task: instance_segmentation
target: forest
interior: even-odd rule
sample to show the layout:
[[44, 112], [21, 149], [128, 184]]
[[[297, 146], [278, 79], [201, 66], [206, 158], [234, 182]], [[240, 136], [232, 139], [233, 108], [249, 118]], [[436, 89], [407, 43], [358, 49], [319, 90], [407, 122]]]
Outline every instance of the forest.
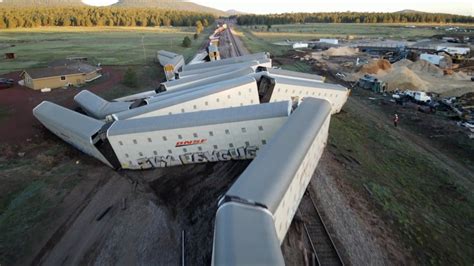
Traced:
[[348, 12], [333, 12], [329, 13], [290, 13], [263, 15], [254, 15], [250, 14], [246, 15], [241, 15], [236, 18], [239, 25], [263, 25], [284, 24], [307, 23], [474, 23], [474, 17], [470, 16], [466, 16], [435, 13], [424, 13], [420, 12], [406, 13], [397, 12], [393, 13], [370, 13]]
[[8, 8], [0, 8], [0, 29], [13, 28], [28, 28], [44, 26], [80, 26], [84, 27], [107, 26], [139, 26], [144, 27], [167, 26], [195, 26], [198, 20], [205, 26], [214, 22], [215, 16], [208, 13], [201, 13], [188, 11], [168, 10], [157, 8], [132, 8], [100, 7], [57, 7], [23, 8]]

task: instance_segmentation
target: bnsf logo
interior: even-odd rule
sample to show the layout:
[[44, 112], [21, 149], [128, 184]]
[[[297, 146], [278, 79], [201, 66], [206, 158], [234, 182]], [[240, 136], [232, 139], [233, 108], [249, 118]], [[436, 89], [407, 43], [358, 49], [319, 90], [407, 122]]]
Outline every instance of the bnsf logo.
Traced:
[[202, 139], [198, 140], [194, 140], [184, 141], [179, 141], [177, 142], [175, 147], [189, 146], [192, 145], [202, 144], [206, 142], [208, 140], [206, 139]]

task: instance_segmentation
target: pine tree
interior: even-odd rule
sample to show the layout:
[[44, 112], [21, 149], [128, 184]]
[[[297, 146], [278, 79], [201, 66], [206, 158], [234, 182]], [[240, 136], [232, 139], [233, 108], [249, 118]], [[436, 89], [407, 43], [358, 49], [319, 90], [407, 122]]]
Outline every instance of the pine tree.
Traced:
[[184, 38], [182, 44], [182, 46], [187, 48], [191, 46], [192, 42], [190, 38], [187, 36], [185, 37]]

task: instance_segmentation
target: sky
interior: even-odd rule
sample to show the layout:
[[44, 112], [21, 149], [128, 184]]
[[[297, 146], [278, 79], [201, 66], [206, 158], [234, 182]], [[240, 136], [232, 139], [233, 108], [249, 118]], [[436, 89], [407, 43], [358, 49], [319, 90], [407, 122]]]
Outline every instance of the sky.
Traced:
[[[293, 0], [289, 1], [275, 0], [246, 0], [234, 1], [212, 0], [193, 0], [193, 2], [222, 10], [226, 10], [233, 9], [244, 12], [261, 14], [270, 13], [297, 12], [316, 12], [339, 11], [358, 11], [381, 12], [391, 12], [406, 9], [411, 9], [420, 11], [448, 13], [474, 16], [474, 0], [393, 0], [389, 1], [377, 0], [360, 0], [356, 1], [332, 0]], [[118, 1], [116, 0], [82, 0], [87, 4], [100, 6], [101, 5], [109, 5]]]

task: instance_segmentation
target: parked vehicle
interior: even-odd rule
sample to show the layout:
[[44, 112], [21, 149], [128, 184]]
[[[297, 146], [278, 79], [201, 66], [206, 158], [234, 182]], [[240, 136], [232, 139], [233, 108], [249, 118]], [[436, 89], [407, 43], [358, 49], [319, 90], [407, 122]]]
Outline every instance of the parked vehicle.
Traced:
[[12, 79], [0, 78], [0, 89], [8, 88], [12, 87], [15, 83], [16, 82]]
[[382, 93], [385, 92], [386, 88], [387, 88], [387, 84], [381, 80], [380, 80], [375, 77], [368, 75], [364, 75], [364, 77], [360, 78], [356, 85], [361, 88], [370, 90], [374, 92]]
[[469, 129], [474, 129], [474, 121], [466, 121], [462, 122], [458, 122], [458, 125], [464, 127], [468, 128]]
[[418, 92], [414, 92], [413, 98], [416, 100], [414, 101], [426, 103], [433, 101], [431, 100], [433, 99], [424, 92], [420, 92], [416, 91]]

